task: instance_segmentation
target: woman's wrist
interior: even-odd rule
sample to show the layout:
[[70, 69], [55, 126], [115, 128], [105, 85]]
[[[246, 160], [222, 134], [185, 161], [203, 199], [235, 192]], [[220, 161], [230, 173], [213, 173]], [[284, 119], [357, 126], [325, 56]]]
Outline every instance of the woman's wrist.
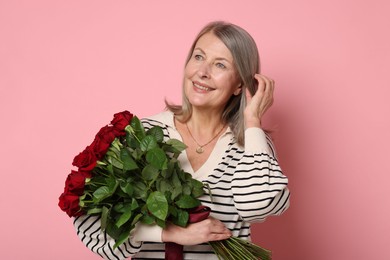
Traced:
[[162, 242], [175, 242], [175, 240], [173, 236], [176, 234], [181, 227], [177, 226], [173, 224], [168, 223], [164, 229], [162, 230], [161, 237]]
[[170, 242], [168, 237], [169, 237], [167, 233], [166, 229], [163, 229], [161, 234], [161, 238], [162, 242]]
[[253, 119], [246, 119], [245, 122], [245, 127], [246, 129], [254, 127], [259, 128], [261, 128], [261, 123], [259, 119], [257, 118]]

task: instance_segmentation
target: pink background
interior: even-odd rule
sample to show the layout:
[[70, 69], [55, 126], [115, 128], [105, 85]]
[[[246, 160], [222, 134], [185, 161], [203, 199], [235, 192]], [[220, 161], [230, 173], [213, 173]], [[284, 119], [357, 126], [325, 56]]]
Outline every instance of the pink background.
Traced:
[[261, 55], [263, 72], [277, 81], [275, 103], [266, 118], [266, 126], [275, 130], [275, 141], [282, 166], [290, 179], [291, 207], [282, 217], [271, 218], [262, 224], [255, 224], [253, 232], [255, 242], [273, 250], [275, 260], [376, 259], [390, 259], [389, 147], [390, 135], [389, 105], [390, 89], [389, 79], [390, 59], [389, 19], [390, 5], [387, 0], [361, 0], [229, 1], [103, 1], [99, 0], [55, 1], [51, 0], [19, 1], [0, 0], [0, 117], [1, 121], [0, 180], [1, 226], [0, 259], [99, 259], [81, 244], [73, 229], [71, 220], [58, 208], [57, 203], [74, 156], [90, 143], [99, 128], [110, 121], [114, 113], [127, 109], [141, 117], [159, 112], [164, 107], [163, 98], [180, 102], [180, 86], [185, 56], [196, 33], [208, 21], [221, 19], [236, 23], [249, 31], [257, 41]]

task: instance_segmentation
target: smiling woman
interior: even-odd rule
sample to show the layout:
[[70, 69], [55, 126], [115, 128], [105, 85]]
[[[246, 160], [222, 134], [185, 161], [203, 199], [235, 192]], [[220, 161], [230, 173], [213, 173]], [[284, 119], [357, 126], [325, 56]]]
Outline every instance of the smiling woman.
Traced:
[[269, 216], [282, 214], [289, 206], [289, 191], [287, 187], [288, 179], [283, 174], [276, 157], [271, 138], [261, 129], [261, 119], [273, 101], [274, 81], [259, 73], [259, 57], [255, 42], [247, 32], [238, 26], [223, 22], [212, 22], [203, 28], [196, 38], [189, 52], [184, 72], [182, 105], [174, 105], [167, 102], [167, 111], [142, 119], [143, 126], [147, 129], [157, 126], [161, 127], [165, 139], [175, 138], [185, 143], [187, 147], [178, 157], [181, 167], [193, 177], [209, 187], [199, 199], [203, 205], [211, 208], [211, 214], [207, 219], [191, 224], [184, 228], [170, 223], [163, 229], [157, 225], [138, 225], [125, 243], [118, 247], [114, 247], [115, 241], [102, 231], [99, 217], [81, 216], [76, 218], [74, 222], [78, 234], [83, 243], [94, 252], [107, 259], [123, 259], [129, 257], [133, 259], [165, 259], [165, 243], [173, 242], [184, 246], [183, 259], [218, 259], [208, 242], [223, 240], [232, 236], [250, 240], [250, 223], [263, 221]]

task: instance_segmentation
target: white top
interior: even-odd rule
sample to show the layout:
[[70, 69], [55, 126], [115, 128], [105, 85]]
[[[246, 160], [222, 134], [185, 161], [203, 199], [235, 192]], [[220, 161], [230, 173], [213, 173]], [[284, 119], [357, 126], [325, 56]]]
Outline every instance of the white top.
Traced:
[[[232, 231], [233, 235], [250, 240], [250, 223], [264, 221], [266, 217], [283, 213], [289, 206], [289, 191], [287, 187], [288, 179], [283, 174], [277, 161], [271, 139], [259, 128], [250, 128], [245, 130], [245, 149], [237, 144], [229, 127], [220, 137], [206, 162], [194, 173], [185, 151], [180, 154], [179, 160], [183, 169], [192, 174], [194, 178], [210, 186], [213, 202], [207, 190], [203, 196], [199, 198], [202, 204], [211, 208], [211, 216], [220, 220]], [[156, 225], [152, 226], [139, 225], [133, 231], [128, 241], [113, 251], [114, 240], [100, 230], [100, 218], [95, 216], [82, 216], [75, 219], [74, 224], [79, 237], [86, 246], [94, 252], [106, 259], [125, 259], [130, 256], [134, 259], [164, 259], [164, 243], [161, 243], [161, 237], [162, 229]], [[175, 126], [173, 114], [169, 110], [153, 116], [142, 120], [144, 127], [148, 129], [156, 125], [162, 127], [166, 139], [173, 138], [183, 141]], [[208, 243], [194, 246], [184, 246], [184, 259], [217, 259]]]

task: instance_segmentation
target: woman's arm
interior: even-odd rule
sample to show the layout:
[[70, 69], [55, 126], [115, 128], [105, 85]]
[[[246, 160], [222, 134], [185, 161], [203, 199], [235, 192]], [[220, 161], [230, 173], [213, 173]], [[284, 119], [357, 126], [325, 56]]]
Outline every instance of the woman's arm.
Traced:
[[260, 128], [248, 128], [245, 133], [245, 151], [236, 168], [232, 181], [231, 187], [234, 198], [235, 205], [240, 215], [247, 221], [264, 221], [267, 216], [274, 215], [279, 215], [285, 211], [289, 206], [289, 200], [290, 194], [287, 187], [288, 179], [283, 174], [278, 162], [275, 157], [274, 153], [274, 149], [271, 141]]
[[142, 245], [142, 242], [136, 240], [132, 234], [130, 237], [125, 243], [114, 249], [115, 240], [108, 236], [105, 232], [101, 230], [101, 226], [100, 217], [94, 216], [83, 215], [74, 219], [74, 227], [76, 228], [77, 234], [81, 241], [93, 252], [101, 256], [102, 258], [111, 260], [112, 259], [119, 260], [128, 258], [132, 256], [140, 250]]
[[125, 259], [132, 256], [141, 250], [142, 244], [139, 240], [158, 242], [174, 242], [183, 245], [195, 245], [212, 241], [227, 239], [232, 235], [230, 230], [226, 228], [224, 224], [220, 221], [211, 217], [196, 223], [190, 224], [185, 228], [180, 227], [169, 223], [164, 230], [156, 226], [142, 225], [137, 226], [131, 234], [129, 239], [124, 243], [115, 249], [113, 247], [116, 242], [101, 229], [100, 217], [83, 215], [74, 219], [74, 226], [81, 241], [93, 252], [105, 259]]
[[267, 216], [282, 214], [289, 206], [289, 200], [290, 194], [287, 185], [288, 181], [286, 176], [284, 176], [275, 155], [275, 150], [271, 141], [261, 128], [261, 119], [273, 102], [274, 81], [263, 75], [257, 74], [253, 77], [258, 81], [258, 88], [253, 97], [246, 88], [246, 94], [247, 104], [244, 112], [245, 126], [245, 151], [242, 158], [238, 164], [235, 171], [231, 186], [234, 198], [235, 205], [241, 216], [247, 221], [264, 221]]

